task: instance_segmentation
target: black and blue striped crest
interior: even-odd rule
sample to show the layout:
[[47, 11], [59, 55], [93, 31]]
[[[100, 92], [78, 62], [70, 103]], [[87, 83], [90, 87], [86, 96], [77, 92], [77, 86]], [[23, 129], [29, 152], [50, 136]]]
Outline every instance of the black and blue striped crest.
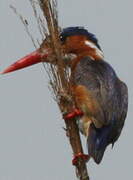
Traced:
[[90, 40], [95, 43], [96, 46], [100, 49], [101, 49], [98, 43], [98, 40], [95, 35], [89, 32], [83, 27], [78, 26], [76, 27], [72, 27], [64, 28], [61, 33], [60, 36], [61, 41], [65, 41], [67, 37], [75, 35], [84, 35], [85, 36]]

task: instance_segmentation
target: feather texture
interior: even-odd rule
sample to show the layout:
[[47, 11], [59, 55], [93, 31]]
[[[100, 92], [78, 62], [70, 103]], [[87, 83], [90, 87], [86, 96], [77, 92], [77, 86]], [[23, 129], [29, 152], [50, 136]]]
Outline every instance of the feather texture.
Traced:
[[[113, 145], [116, 140], [117, 140], [121, 133], [125, 120], [127, 112], [128, 101], [128, 97], [127, 88], [125, 84], [121, 81], [120, 81], [112, 67], [106, 62], [102, 60], [100, 61], [93, 61], [90, 57], [86, 57], [82, 59], [81, 59], [75, 68], [73, 74], [72, 79], [75, 86], [83, 86], [87, 90], [91, 97], [98, 104], [93, 112], [93, 116], [96, 120], [97, 122], [96, 124], [93, 120], [92, 123], [88, 129], [88, 141], [87, 139], [88, 146], [88, 150], [89, 154], [93, 157], [96, 163], [100, 163], [102, 159], [105, 150], [108, 145], [112, 143]], [[102, 128], [97, 126], [98, 122], [102, 124]], [[83, 103], [86, 104], [86, 102]]]

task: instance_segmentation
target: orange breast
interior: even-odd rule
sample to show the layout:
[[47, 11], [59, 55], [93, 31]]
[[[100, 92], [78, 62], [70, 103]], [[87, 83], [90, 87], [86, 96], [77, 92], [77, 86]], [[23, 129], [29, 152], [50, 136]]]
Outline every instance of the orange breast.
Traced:
[[86, 86], [80, 85], [75, 85], [73, 88], [74, 95], [77, 107], [83, 111], [84, 115], [83, 119], [84, 123], [86, 123], [90, 121], [94, 123], [97, 128], [100, 128], [102, 125], [98, 120], [96, 117], [97, 117], [98, 112], [102, 111], [101, 110], [101, 108], [99, 104], [93, 95], [94, 94], [85, 87]]

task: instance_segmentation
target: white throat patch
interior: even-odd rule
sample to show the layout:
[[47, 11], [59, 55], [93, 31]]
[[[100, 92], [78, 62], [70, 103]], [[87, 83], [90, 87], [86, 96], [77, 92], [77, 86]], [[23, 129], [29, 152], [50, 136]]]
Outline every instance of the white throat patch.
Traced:
[[94, 43], [87, 40], [86, 39], [85, 43], [87, 46], [95, 50], [97, 56], [98, 56], [103, 59], [104, 57], [103, 53]]

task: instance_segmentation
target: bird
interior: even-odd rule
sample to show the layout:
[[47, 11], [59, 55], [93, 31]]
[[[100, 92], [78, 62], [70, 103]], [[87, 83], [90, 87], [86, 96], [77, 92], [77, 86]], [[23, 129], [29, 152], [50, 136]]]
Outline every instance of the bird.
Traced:
[[79, 122], [79, 129], [87, 138], [88, 153], [94, 160], [98, 164], [100, 163], [103, 157], [105, 150], [109, 144], [114, 145], [120, 135], [124, 125], [128, 107], [128, 92], [126, 84], [120, 80], [114, 70], [104, 59], [103, 51], [102, 51], [97, 39], [95, 35], [89, 32], [82, 27], [70, 27], [63, 30], [61, 34], [61, 39], [63, 42], [66, 49], [67, 53], [71, 53], [76, 55], [76, 58], [72, 60], [72, 80], [74, 87], [74, 93], [77, 106], [84, 114]]
[[[98, 164], [102, 161], [104, 153], [108, 145], [112, 144], [112, 148], [115, 142], [117, 141], [121, 133], [124, 126], [125, 120], [127, 115], [128, 105], [128, 89], [126, 84], [121, 80], [120, 80], [112, 66], [107, 62], [105, 61], [103, 52], [99, 44], [99, 42], [96, 36], [83, 27], [79, 26], [74, 26], [65, 28], [61, 31], [60, 36], [61, 45], [66, 55], [72, 54], [73, 55], [70, 61], [71, 74], [72, 90], [75, 98], [76, 106], [83, 114], [77, 121], [78, 126], [81, 133], [86, 137], [87, 141], [87, 145], [88, 153], [89, 157], [93, 158], [96, 163]], [[46, 47], [44, 53], [42, 54], [37, 50], [29, 55], [21, 59], [14, 64], [10, 66], [5, 70], [1, 73], [4, 74], [34, 64], [41, 62], [42, 57], [47, 63], [47, 57], [51, 55], [51, 50]]]

